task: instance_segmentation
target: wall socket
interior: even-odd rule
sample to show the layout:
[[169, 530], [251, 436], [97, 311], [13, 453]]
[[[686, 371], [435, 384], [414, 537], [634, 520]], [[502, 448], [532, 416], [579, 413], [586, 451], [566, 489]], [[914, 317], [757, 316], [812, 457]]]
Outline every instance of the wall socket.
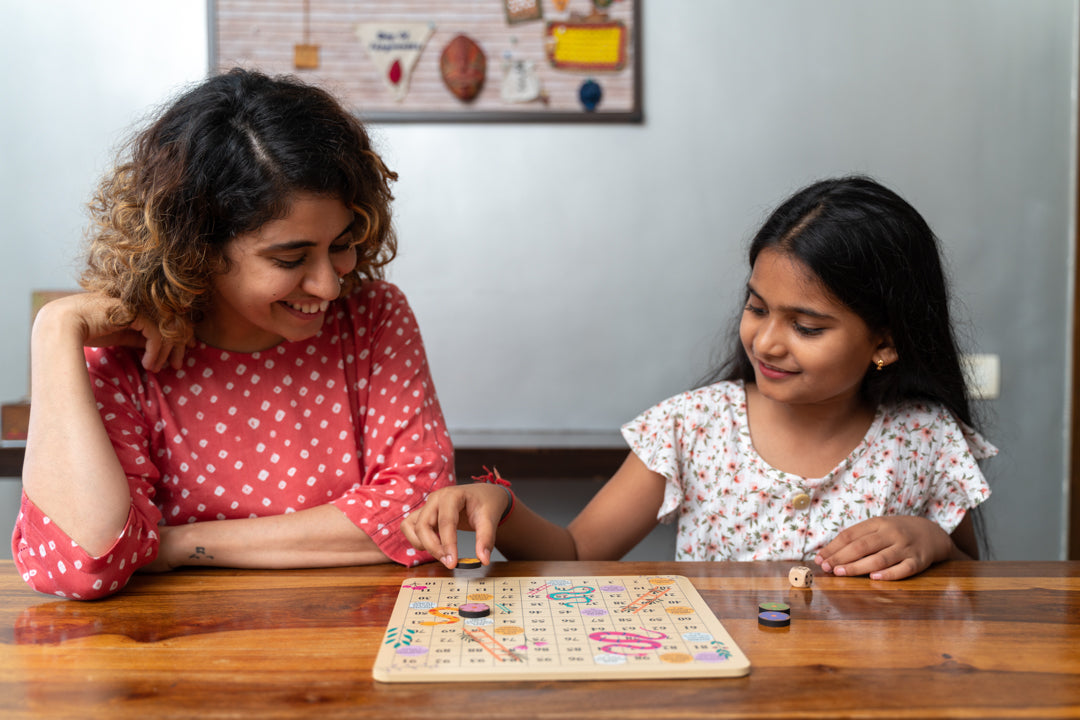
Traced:
[[969, 393], [971, 398], [985, 400], [998, 398], [1000, 391], [1000, 357], [996, 354], [966, 354], [961, 356], [961, 363], [967, 380]]

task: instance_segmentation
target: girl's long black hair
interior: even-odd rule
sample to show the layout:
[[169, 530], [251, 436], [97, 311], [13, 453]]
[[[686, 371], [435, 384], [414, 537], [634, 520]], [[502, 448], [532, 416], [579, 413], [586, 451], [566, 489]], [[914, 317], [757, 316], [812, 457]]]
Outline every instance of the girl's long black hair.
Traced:
[[[889, 332], [899, 358], [880, 371], [868, 369], [861, 387], [862, 397], [873, 407], [918, 399], [940, 404], [968, 426], [976, 428], [949, 309], [949, 292], [938, 241], [925, 219], [901, 196], [866, 176], [851, 176], [822, 180], [799, 190], [772, 213], [752, 241], [749, 251], [750, 269], [763, 249], [776, 249], [802, 262], [836, 298], [862, 318], [873, 332]], [[727, 360], [704, 380], [705, 384], [721, 380], [754, 381], [754, 369], [735, 330]], [[980, 506], [969, 511], [982, 557], [992, 554]]]
[[[949, 294], [937, 239], [924, 218], [902, 197], [867, 176], [851, 176], [822, 180], [800, 190], [783, 202], [769, 217], [749, 245], [750, 268], [764, 249], [776, 249], [802, 262], [840, 302], [861, 317], [872, 331], [889, 333], [899, 358], [879, 372], [868, 367], [860, 392], [871, 407], [908, 400], [925, 400], [945, 406], [959, 421], [975, 427], [949, 309]], [[726, 361], [705, 380], [754, 380], [754, 369], [736, 334]]]

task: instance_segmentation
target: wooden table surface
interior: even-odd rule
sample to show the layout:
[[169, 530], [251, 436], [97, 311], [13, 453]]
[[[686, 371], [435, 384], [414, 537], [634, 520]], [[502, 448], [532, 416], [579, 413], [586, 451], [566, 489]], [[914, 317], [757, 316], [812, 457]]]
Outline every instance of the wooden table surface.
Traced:
[[[410, 577], [443, 577], [455, 574], [434, 564], [408, 570], [393, 565], [298, 571], [180, 570], [164, 575], [139, 575], [122, 594], [100, 602], [71, 602], [37, 594], [25, 587], [9, 561], [0, 561], [0, 717], [141, 717], [258, 717], [508, 718], [935, 717], [1080, 717], [1080, 562], [943, 563], [912, 579], [896, 583], [818, 576], [811, 591], [791, 589], [786, 576], [791, 563], [497, 563], [485, 570], [455, 571], [458, 575], [539, 576], [682, 574], [688, 576], [753, 664], [749, 676], [725, 679], [387, 684], [373, 682], [371, 671], [401, 580]], [[785, 633], [758, 628], [757, 603], [778, 600], [792, 604], [793, 623]]]

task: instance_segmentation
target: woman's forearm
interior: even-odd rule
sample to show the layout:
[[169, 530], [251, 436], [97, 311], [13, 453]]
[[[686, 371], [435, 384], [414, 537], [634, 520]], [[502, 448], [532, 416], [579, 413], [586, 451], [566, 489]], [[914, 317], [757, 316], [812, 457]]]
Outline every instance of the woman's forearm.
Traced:
[[264, 517], [201, 522], [161, 528], [161, 547], [158, 560], [151, 569], [164, 570], [185, 565], [272, 569], [376, 564], [389, 561], [387, 557], [369, 536], [331, 504], [290, 513]]
[[63, 313], [46, 306], [39, 314], [32, 333], [31, 352], [31, 391], [32, 403], [22, 480], [28, 498], [90, 555], [99, 556], [111, 547], [125, 526], [131, 503], [130, 492], [125, 475], [106, 432], [90, 385], [77, 324]]

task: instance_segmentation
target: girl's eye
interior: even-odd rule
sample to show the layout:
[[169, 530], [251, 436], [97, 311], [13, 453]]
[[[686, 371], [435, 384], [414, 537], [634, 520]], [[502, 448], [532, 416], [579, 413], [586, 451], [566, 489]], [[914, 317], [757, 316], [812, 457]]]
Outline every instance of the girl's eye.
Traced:
[[813, 328], [807, 327], [798, 323], [794, 323], [794, 328], [799, 334], [810, 337], [819, 335], [823, 332], [823, 328]]
[[760, 316], [764, 316], [766, 312], [764, 308], [757, 307], [750, 303], [746, 303], [744, 310], [755, 315]]

